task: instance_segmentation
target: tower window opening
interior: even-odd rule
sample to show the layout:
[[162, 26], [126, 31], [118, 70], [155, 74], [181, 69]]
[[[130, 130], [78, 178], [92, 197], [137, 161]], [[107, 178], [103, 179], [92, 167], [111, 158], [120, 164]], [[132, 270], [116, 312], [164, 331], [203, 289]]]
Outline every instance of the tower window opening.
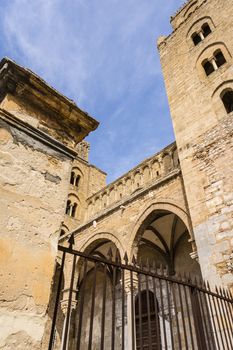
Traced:
[[212, 32], [210, 26], [209, 27], [208, 23], [204, 23], [201, 28], [201, 29], [198, 33], [196, 32], [193, 33], [191, 37], [195, 46], [197, 45], [207, 37]]
[[66, 210], [66, 214], [69, 215], [71, 214], [72, 207], [71, 202], [70, 200], [67, 201]]
[[75, 174], [72, 170], [70, 180], [70, 184], [74, 185], [75, 181]]
[[208, 36], [211, 32], [211, 30], [208, 24], [206, 23], [204, 23], [201, 28], [202, 28], [202, 31], [204, 38]]
[[222, 66], [225, 62], [226, 64], [226, 60], [222, 52], [220, 51], [222, 50], [219, 50], [215, 52], [214, 55], [215, 60], [218, 68]]
[[78, 187], [80, 180], [80, 175], [77, 175], [75, 181], [74, 185], [77, 187]]
[[195, 33], [192, 35], [192, 39], [195, 46], [199, 44], [202, 40], [199, 34]]
[[208, 76], [215, 70], [213, 65], [212, 63], [208, 61], [204, 61], [202, 64], [207, 76]]
[[76, 216], [77, 207], [77, 203], [74, 203], [72, 207], [71, 216], [74, 217]]
[[228, 90], [230, 91], [227, 91], [223, 94], [221, 98], [227, 113], [229, 114], [229, 113], [233, 112], [233, 90]]

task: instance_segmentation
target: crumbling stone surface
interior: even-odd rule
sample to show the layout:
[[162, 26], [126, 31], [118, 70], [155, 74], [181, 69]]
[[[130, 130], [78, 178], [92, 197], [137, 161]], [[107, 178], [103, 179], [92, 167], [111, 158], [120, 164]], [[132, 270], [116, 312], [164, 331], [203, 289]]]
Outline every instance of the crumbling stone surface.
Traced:
[[[232, 35], [232, 22], [230, 14], [233, 9], [233, 4], [231, 0], [198, 0], [193, 2], [189, 0], [171, 20], [174, 31], [166, 38], [160, 38], [158, 45], [175, 134], [184, 184], [200, 262], [203, 277], [209, 280], [212, 285], [218, 284], [233, 287], [233, 278], [227, 271], [227, 260], [233, 249], [232, 207], [232, 167], [233, 163], [232, 150], [232, 113], [228, 113], [221, 98], [224, 91], [233, 90], [232, 77], [233, 52]], [[217, 50], [221, 51], [227, 61], [222, 66], [217, 68], [208, 77], [203, 67], [205, 60], [209, 61]], [[199, 33], [204, 24], [208, 24], [211, 33], [195, 45], [191, 35]]]

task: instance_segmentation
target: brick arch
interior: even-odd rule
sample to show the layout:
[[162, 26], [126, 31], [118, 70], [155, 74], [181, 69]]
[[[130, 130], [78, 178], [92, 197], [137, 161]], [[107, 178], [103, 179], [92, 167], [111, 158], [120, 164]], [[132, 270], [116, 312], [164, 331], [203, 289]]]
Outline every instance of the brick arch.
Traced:
[[165, 200], [160, 199], [159, 201], [151, 203], [150, 205], [143, 208], [138, 217], [131, 233], [129, 237], [128, 246], [128, 251], [127, 249], [128, 256], [132, 259], [133, 254], [135, 254], [137, 250], [138, 240], [139, 242], [140, 237], [143, 233], [143, 226], [148, 218], [155, 212], [158, 211], [165, 210], [175, 214], [181, 219], [187, 228], [191, 239], [193, 239], [192, 229], [190, 219], [188, 214], [184, 208], [180, 207], [177, 203], [172, 200]]
[[93, 235], [88, 239], [85, 242], [79, 249], [79, 251], [83, 252], [87, 250], [90, 246], [94, 245], [95, 242], [103, 240], [108, 240], [114, 244], [118, 250], [120, 254], [121, 259], [123, 259], [125, 251], [122, 243], [114, 234], [106, 232], [99, 232], [101, 233], [96, 233]]

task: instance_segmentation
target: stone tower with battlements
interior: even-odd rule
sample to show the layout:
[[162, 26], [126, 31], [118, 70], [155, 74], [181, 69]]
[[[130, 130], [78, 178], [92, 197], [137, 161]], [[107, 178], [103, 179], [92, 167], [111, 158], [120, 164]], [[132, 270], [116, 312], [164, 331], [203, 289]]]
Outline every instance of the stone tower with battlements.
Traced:
[[167, 37], [159, 37], [158, 45], [176, 139], [187, 200], [193, 227], [198, 257], [204, 278], [215, 284], [232, 285], [233, 277], [229, 270], [233, 245], [232, 231], [233, 225], [232, 215], [233, 211], [232, 198], [233, 173], [232, 140], [233, 114], [233, 37], [232, 17], [228, 15], [233, 11], [233, 0], [193, 0], [186, 3], [170, 20], [174, 31]]

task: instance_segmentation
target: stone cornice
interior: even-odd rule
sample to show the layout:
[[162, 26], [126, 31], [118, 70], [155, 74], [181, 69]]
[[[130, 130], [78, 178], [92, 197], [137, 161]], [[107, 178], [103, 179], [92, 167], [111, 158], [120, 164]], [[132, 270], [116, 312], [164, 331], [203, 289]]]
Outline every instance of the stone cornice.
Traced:
[[26, 134], [46, 145], [56, 151], [74, 160], [77, 156], [76, 152], [50, 136], [46, 133], [42, 131], [19, 119], [10, 113], [1, 108], [0, 109], [0, 119], [12, 127], [17, 129]]
[[99, 123], [93, 118], [83, 111], [71, 100], [66, 97], [50, 86], [42, 79], [30, 70], [20, 66], [13, 61], [7, 58], [3, 58], [0, 63], [0, 101], [2, 101], [7, 94], [11, 94], [21, 99], [25, 100], [27, 104], [32, 105], [36, 108], [44, 111], [47, 116], [52, 115], [59, 120], [62, 126], [68, 126], [75, 136], [75, 141], [79, 142], [92, 131], [96, 129]]

